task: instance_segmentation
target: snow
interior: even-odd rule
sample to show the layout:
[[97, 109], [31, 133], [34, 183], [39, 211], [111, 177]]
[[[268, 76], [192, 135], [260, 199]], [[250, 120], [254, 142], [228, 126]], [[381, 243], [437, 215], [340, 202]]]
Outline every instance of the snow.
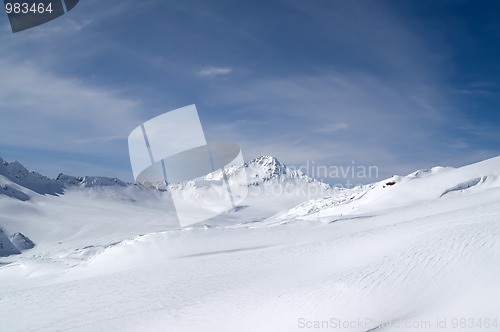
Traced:
[[11, 181], [40, 194], [49, 194], [53, 195], [63, 193], [63, 185], [54, 180], [35, 172], [29, 172], [23, 165], [16, 161], [9, 163], [0, 158], [0, 175]]
[[1, 228], [0, 230], [0, 257], [10, 256], [11, 255], [19, 254], [21, 253], [18, 248], [16, 248], [7, 235]]
[[55, 180], [65, 185], [65, 187], [70, 186], [90, 187], [105, 186], [126, 186], [126, 183], [116, 178], [112, 178], [91, 176], [78, 177], [65, 175], [66, 174], [60, 174]]
[[14, 187], [10, 185], [5, 184], [1, 184], [2, 183], [8, 182], [4, 177], [0, 176], [0, 190], [0, 195], [3, 195], [17, 199], [22, 201], [26, 201], [30, 199], [30, 196], [29, 196], [23, 192]]
[[9, 237], [13, 245], [20, 251], [22, 251], [31, 249], [35, 247], [35, 245], [29, 238], [25, 236], [21, 233], [16, 233]]
[[[322, 203], [322, 208], [316, 213], [307, 218], [320, 218], [324, 216], [328, 217], [332, 215], [354, 215], [371, 213], [383, 209], [400, 208], [434, 200], [438, 200], [458, 191], [465, 193], [485, 190], [492, 187], [498, 187], [498, 176], [500, 168], [500, 156], [481, 162], [456, 169], [441, 167], [435, 167], [430, 170], [414, 172], [407, 176], [394, 176], [390, 178], [368, 186], [354, 188], [355, 191], [362, 192], [362, 195], [354, 196], [352, 200], [348, 201], [344, 199], [345, 204], [328, 203], [328, 199]], [[302, 205], [302, 210], [309, 210], [318, 202], [309, 202]], [[338, 200], [340, 196], [334, 196], [330, 200]], [[301, 217], [295, 214], [294, 218]], [[310, 214], [305, 212], [304, 216]]]
[[[222, 175], [215, 173], [188, 183], [172, 184], [162, 190], [107, 181], [105, 186], [66, 185], [62, 195], [52, 196], [34, 192], [27, 180], [4, 177], [13, 186], [31, 196], [29, 202], [0, 195], [0, 243], [13, 245], [10, 239], [21, 239], [21, 232], [37, 246], [0, 259], [0, 323], [4, 331], [159, 331], [301, 331], [305, 330], [376, 331], [418, 330], [415, 325], [430, 331], [453, 331], [453, 318], [499, 320], [500, 284], [497, 277], [500, 271], [500, 157], [456, 169], [439, 167], [387, 179], [378, 183], [349, 189], [333, 188], [291, 170], [272, 157], [262, 157], [228, 170], [229, 181], [236, 181], [238, 172], [244, 167], [249, 177], [249, 196], [239, 207], [198, 225], [180, 229], [168, 190], [193, 190]], [[340, 322], [350, 323], [346, 329]]]

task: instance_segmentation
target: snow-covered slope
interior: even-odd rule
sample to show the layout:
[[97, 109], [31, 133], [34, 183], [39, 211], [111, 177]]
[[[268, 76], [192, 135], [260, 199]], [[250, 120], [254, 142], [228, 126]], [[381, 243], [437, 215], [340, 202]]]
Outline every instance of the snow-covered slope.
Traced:
[[[356, 331], [455, 331], [454, 324], [465, 318], [477, 325], [488, 322], [490, 331], [500, 330], [498, 311], [500, 304], [500, 223], [500, 157], [460, 168], [435, 168], [389, 179], [376, 184], [344, 190], [336, 189], [324, 197], [304, 202], [308, 195], [268, 191], [291, 184], [292, 189], [324, 185], [287, 170], [271, 158], [265, 158], [227, 171], [236, 173], [244, 167], [250, 176], [257, 175], [248, 188], [263, 188], [250, 195], [238, 210], [223, 214], [203, 224], [180, 229], [166, 191], [152, 190], [140, 186], [68, 187], [61, 196], [35, 195], [27, 202], [0, 195], [0, 224], [8, 234], [23, 233], [37, 245], [19, 255], [0, 258], [0, 329], [8, 331], [95, 331], [99, 330], [114, 331], [287, 331], [321, 330]], [[193, 184], [183, 183], [177, 189], [184, 190]]]
[[9, 180], [2, 176], [0, 176], [0, 195], [4, 195], [18, 200], [25, 201], [29, 200], [31, 197], [22, 191], [16, 188], [17, 186], [12, 184]]
[[120, 186], [124, 187], [128, 184], [117, 178], [100, 177], [92, 176], [86, 176], [80, 177], [70, 176], [63, 174], [59, 174], [55, 180], [59, 183], [63, 184], [65, 188], [66, 187], [73, 186], [78, 186], [87, 188], [107, 186]]
[[[35, 172], [29, 172], [23, 165], [16, 161], [9, 163], [0, 158], [0, 176], [4, 176], [4, 181], [7, 179], [16, 184], [40, 194], [52, 194], [50, 195], [61, 194], [63, 191], [63, 184], [40, 174]], [[10, 197], [16, 197], [14, 194]]]
[[483, 191], [500, 186], [500, 156], [481, 162], [456, 169], [448, 167], [435, 167], [431, 169], [417, 171], [406, 176], [395, 176], [371, 185], [363, 186], [343, 191], [336, 195], [306, 202], [279, 216], [280, 220], [304, 218], [313, 219], [329, 218], [333, 216], [351, 216], [369, 214], [379, 210], [408, 206], [438, 200], [443, 200], [455, 195], [466, 195]]
[[0, 195], [3, 195], [25, 201], [29, 200], [33, 194], [32, 192], [43, 195], [56, 195], [63, 194], [65, 188], [76, 186], [84, 187], [107, 186], [124, 186], [127, 184], [116, 178], [98, 177], [87, 176], [83, 177], [77, 177], [60, 174], [56, 179], [52, 179], [35, 172], [30, 172], [20, 163], [16, 161], [9, 163], [0, 158]]

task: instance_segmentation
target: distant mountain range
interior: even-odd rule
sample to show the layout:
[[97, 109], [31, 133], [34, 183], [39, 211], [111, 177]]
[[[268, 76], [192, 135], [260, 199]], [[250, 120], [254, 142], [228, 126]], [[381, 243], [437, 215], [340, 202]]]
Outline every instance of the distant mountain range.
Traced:
[[[60, 174], [54, 179], [50, 178], [39, 173], [30, 171], [17, 161], [7, 162], [0, 158], [0, 195], [4, 195], [25, 201], [30, 199], [32, 192], [43, 195], [54, 195], [63, 194], [66, 188], [77, 187], [87, 188], [109, 186], [118, 186], [123, 187], [133, 185], [116, 178], [93, 176], [73, 176]], [[303, 183], [315, 185], [325, 189], [331, 188], [329, 185], [311, 178], [299, 171], [292, 170], [272, 156], [263, 156], [252, 160], [245, 164], [228, 167], [225, 171], [230, 181], [239, 178], [238, 175], [245, 170], [248, 180], [245, 184], [252, 186], [257, 186], [262, 183], [271, 182], [294, 184]], [[217, 170], [209, 175], [181, 183], [172, 183], [167, 186], [163, 183], [149, 184], [139, 184], [151, 189], [166, 189], [177, 190], [192, 186], [197, 183], [222, 180], [222, 170]]]
[[[344, 189], [331, 187], [300, 172], [289, 168], [274, 157], [262, 156], [241, 165], [232, 166], [225, 169], [226, 175], [232, 186], [248, 186], [248, 195], [242, 205], [205, 223], [209, 225], [242, 225], [251, 224], [270, 225], [312, 220], [323, 220], [328, 221], [365, 216], [375, 211], [413, 205], [447, 198], [458, 194], [465, 195], [486, 190], [500, 186], [500, 157], [456, 169], [449, 167], [437, 167], [427, 170], [420, 170], [405, 176], [395, 176], [376, 183]], [[174, 206], [168, 192], [181, 191], [185, 199], [194, 202], [211, 202], [212, 198], [204, 189], [215, 181], [221, 181], [223, 177], [221, 170], [193, 180], [180, 183], [134, 184], [124, 182], [116, 178], [89, 176], [72, 176], [61, 174], [55, 179], [28, 170], [18, 162], [7, 162], [0, 158], [0, 200], [4, 199], [4, 211], [0, 211], [0, 229], [4, 227], [0, 236], [0, 257], [16, 254], [33, 247], [40, 239], [32, 236], [34, 226], [38, 227], [43, 224], [24, 223], [23, 215], [35, 215], [51, 223], [55, 219], [59, 228], [67, 225], [58, 220], [66, 220], [68, 224], [74, 223], [80, 227], [102, 227], [100, 215], [114, 216], [110, 220], [127, 216], [133, 220], [145, 219], [142, 223], [123, 229], [127, 232], [117, 234], [116, 239], [138, 233], [154, 224], [154, 229], [161, 230], [178, 227]], [[66, 228], [66, 236], [72, 236], [72, 228]], [[246, 175], [246, 181], [242, 180], [243, 171]], [[23, 205], [15, 204], [16, 200], [27, 205]], [[78, 213], [87, 215], [82, 219]]]

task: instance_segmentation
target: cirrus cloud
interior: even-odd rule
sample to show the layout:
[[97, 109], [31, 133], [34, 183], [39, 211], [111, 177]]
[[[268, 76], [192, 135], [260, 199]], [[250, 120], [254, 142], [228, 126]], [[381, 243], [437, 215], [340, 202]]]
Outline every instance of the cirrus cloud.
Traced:
[[211, 67], [206, 67], [199, 70], [197, 72], [198, 75], [204, 77], [214, 77], [222, 75], [227, 75], [233, 72], [233, 69], [230, 67], [217, 67], [209, 66]]

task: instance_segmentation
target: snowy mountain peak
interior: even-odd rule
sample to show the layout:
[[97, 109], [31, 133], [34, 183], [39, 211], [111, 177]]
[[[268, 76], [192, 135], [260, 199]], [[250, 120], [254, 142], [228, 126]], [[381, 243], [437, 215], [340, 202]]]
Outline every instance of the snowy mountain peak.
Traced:
[[[16, 161], [12, 162], [7, 162], [0, 158], [0, 176], [4, 177], [7, 181], [28, 189], [40, 194], [53, 194], [51, 195], [60, 194], [63, 192], [63, 186], [54, 180], [35, 172], [30, 172], [20, 163]], [[11, 183], [5, 183], [5, 187]]]
[[277, 158], [270, 156], [261, 156], [250, 161], [247, 165], [253, 164], [258, 165], [264, 169], [265, 169], [271, 173], [271, 174], [278, 175], [286, 174], [288, 169], [286, 165], [280, 162]]
[[[12, 162], [8, 162], [0, 158], [0, 174], [5, 176], [8, 177], [20, 178], [28, 176], [30, 173], [22, 164], [17, 161]], [[41, 176], [39, 177], [42, 177], [39, 173], [35, 173]], [[31, 173], [35, 174], [34, 172]]]
[[[264, 155], [249, 161], [243, 164], [228, 166], [224, 170], [229, 182], [235, 185], [239, 185], [253, 187], [263, 184], [276, 185], [290, 185], [294, 186], [299, 185], [312, 185], [317, 187], [322, 190], [326, 190], [331, 188], [329, 185], [316, 180], [306, 175], [299, 170], [295, 170], [286, 166], [275, 157]], [[167, 185], [170, 190], [178, 190], [186, 188], [202, 187], [214, 181], [221, 181], [224, 175], [221, 169], [211, 173], [192, 180], [181, 183], [171, 183]], [[166, 189], [164, 182], [153, 184], [143, 184], [146, 188]]]
[[260, 181], [264, 182], [272, 180], [277, 180], [281, 182], [288, 181], [299, 181], [308, 183], [315, 182], [319, 183], [328, 188], [328, 185], [311, 178], [300, 171], [291, 169], [274, 157], [270, 156], [262, 156], [251, 160], [243, 165], [246, 169], [250, 184], [255, 184]]

